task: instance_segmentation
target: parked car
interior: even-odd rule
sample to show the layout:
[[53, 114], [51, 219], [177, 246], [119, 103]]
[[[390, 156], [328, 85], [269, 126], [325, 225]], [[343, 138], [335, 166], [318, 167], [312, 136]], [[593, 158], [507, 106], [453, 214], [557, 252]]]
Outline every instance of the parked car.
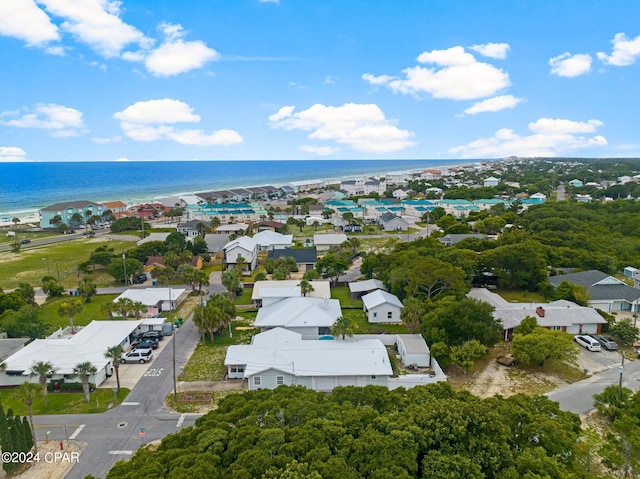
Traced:
[[135, 277], [134, 282], [136, 284], [140, 284], [144, 283], [147, 279], [147, 276], [144, 274], [140, 274]]
[[121, 357], [121, 363], [127, 363], [138, 362], [142, 364], [147, 362], [151, 360], [153, 356], [152, 349], [136, 349], [125, 353], [123, 353]]
[[27, 244], [31, 243], [31, 240], [27, 238], [25, 238], [20, 241], [20, 244]]
[[590, 351], [601, 351], [601, 344], [595, 339], [590, 336], [586, 335], [575, 335], [575, 341], [581, 346]]
[[502, 355], [498, 355], [496, 361], [500, 364], [506, 366], [513, 366], [517, 364], [517, 360], [514, 358], [512, 354], [500, 354]]
[[605, 350], [615, 350], [619, 349], [617, 343], [613, 340], [609, 338], [603, 336], [597, 335], [590, 335], [590, 336], [598, 341]]
[[153, 339], [144, 339], [139, 342], [134, 344], [132, 347], [134, 350], [137, 349], [157, 349], [159, 344], [157, 340]]
[[154, 340], [159, 341], [163, 339], [163, 335], [161, 331], [155, 330], [149, 330], [151, 331], [147, 331], [140, 335], [140, 340], [150, 339]]
[[162, 326], [162, 335], [165, 336], [172, 336], [174, 327], [173, 323], [169, 322], [165, 322]]

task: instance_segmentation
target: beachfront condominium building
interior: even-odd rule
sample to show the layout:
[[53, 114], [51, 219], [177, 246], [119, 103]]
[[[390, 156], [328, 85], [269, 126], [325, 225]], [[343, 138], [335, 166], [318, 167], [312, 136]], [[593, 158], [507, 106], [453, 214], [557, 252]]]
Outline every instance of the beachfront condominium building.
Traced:
[[77, 201], [63, 202], [51, 205], [39, 210], [40, 220], [40, 227], [44, 229], [59, 228], [64, 226], [73, 228], [85, 224], [93, 216], [102, 216], [109, 209], [104, 205], [97, 202], [93, 202], [86, 200], [81, 200]]
[[372, 178], [359, 178], [361, 179], [345, 180], [341, 181], [340, 186], [340, 190], [344, 192], [346, 196], [361, 196], [376, 193], [381, 196], [386, 192], [386, 181], [381, 181], [380, 179]]
[[268, 218], [268, 211], [258, 203], [230, 203], [220, 204], [214, 203], [212, 204], [191, 204], [187, 206], [186, 210], [188, 218], [192, 220], [200, 220], [208, 223], [217, 217], [221, 224], [226, 224], [236, 222], [256, 222]]

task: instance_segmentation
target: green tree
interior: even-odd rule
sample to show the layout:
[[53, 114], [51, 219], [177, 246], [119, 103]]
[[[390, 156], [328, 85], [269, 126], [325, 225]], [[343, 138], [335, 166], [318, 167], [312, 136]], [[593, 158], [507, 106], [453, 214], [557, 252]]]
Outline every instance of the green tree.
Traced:
[[113, 345], [115, 346], [108, 347], [104, 354], [105, 358], [110, 360], [115, 372], [117, 384], [117, 389], [119, 392], [120, 388], [119, 369], [122, 355], [124, 351], [121, 345]]
[[346, 335], [350, 337], [355, 334], [357, 330], [357, 326], [354, 320], [349, 317], [345, 316], [339, 316], [332, 327], [332, 334], [339, 337], [340, 335], [344, 340]]
[[304, 279], [302, 279], [299, 284], [303, 297], [305, 297], [310, 293], [314, 291], [314, 288], [308, 280]]
[[487, 353], [487, 347], [482, 344], [477, 340], [473, 340], [467, 341], [460, 346], [452, 346], [450, 352], [450, 357], [453, 362], [464, 370], [465, 374], [473, 367], [475, 360]]
[[537, 327], [528, 334], [514, 334], [512, 345], [512, 350], [516, 360], [524, 364], [537, 364], [544, 367], [545, 361], [553, 359], [567, 361], [574, 361], [577, 356], [577, 348], [570, 334], [560, 331], [549, 330], [541, 327]]
[[74, 367], [73, 371], [73, 375], [80, 377], [82, 383], [83, 391], [85, 395], [87, 402], [90, 402], [90, 391], [89, 380], [90, 376], [97, 373], [97, 368], [91, 364], [91, 362], [87, 361], [78, 364]]
[[318, 260], [315, 267], [319, 274], [324, 278], [328, 278], [334, 282], [338, 280], [338, 278], [346, 272], [349, 266], [349, 261], [340, 255], [333, 252], [329, 252], [325, 256]]
[[32, 434], [32, 438], [34, 446], [34, 453], [38, 453], [37, 442], [35, 435], [35, 429], [33, 421], [33, 401], [40, 397], [42, 390], [39, 384], [24, 382], [14, 394], [14, 398], [24, 403], [27, 407], [30, 427]]
[[68, 316], [71, 328], [73, 335], [75, 332], [74, 317], [78, 314], [82, 312], [84, 308], [82, 302], [79, 298], [71, 298], [62, 302], [61, 302], [57, 310], [58, 316]]
[[38, 380], [41, 386], [45, 401], [45, 405], [48, 405], [48, 395], [47, 382], [48, 378], [55, 373], [57, 369], [55, 367], [52, 363], [43, 361], [38, 361], [33, 363], [29, 371], [29, 375], [33, 377], [33, 376], [38, 377]]
[[51, 297], [58, 297], [62, 295], [64, 289], [55, 278], [48, 276], [42, 277], [42, 288], [44, 293]]
[[19, 283], [18, 287], [16, 290], [22, 297], [26, 304], [33, 305], [35, 304], [35, 291], [33, 287], [28, 283], [21, 282], [23, 283]]
[[8, 336], [12, 338], [27, 337], [31, 339], [35, 339], [42, 338], [46, 335], [50, 328], [48, 324], [43, 321], [40, 316], [40, 309], [34, 306], [26, 306], [17, 311], [8, 311], [0, 316], [0, 324], [3, 330], [6, 331]]
[[640, 329], [634, 326], [630, 318], [624, 318], [617, 321], [612, 325], [610, 327], [610, 332], [614, 335], [621, 339], [625, 344], [632, 344], [638, 337]]
[[503, 287], [511, 289], [526, 289], [530, 291], [536, 290], [539, 284], [547, 279], [547, 261], [540, 245], [532, 241], [527, 241], [523, 243], [501, 246], [483, 253], [481, 260], [486, 270], [493, 271], [498, 277], [499, 284]]
[[221, 280], [222, 283], [230, 294], [234, 297], [242, 293], [243, 289], [242, 285], [240, 282], [240, 278], [242, 274], [240, 270], [235, 269], [231, 269], [226, 271], [222, 273]]
[[423, 315], [425, 314], [425, 307], [423, 302], [419, 299], [415, 297], [407, 297], [404, 301], [400, 316], [403, 322], [411, 334], [421, 329]]
[[78, 293], [84, 300], [88, 304], [91, 300], [91, 298], [97, 294], [97, 287], [94, 281], [89, 278], [83, 278], [80, 282], [77, 288]]

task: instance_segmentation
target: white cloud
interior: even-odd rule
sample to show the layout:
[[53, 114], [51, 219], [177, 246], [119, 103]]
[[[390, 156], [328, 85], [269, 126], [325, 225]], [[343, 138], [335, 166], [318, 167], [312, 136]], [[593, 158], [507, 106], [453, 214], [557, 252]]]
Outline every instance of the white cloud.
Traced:
[[517, 135], [512, 129], [500, 129], [492, 137], [471, 142], [467, 144], [451, 148], [448, 153], [464, 158], [494, 158], [512, 156], [537, 156], [548, 157], [557, 156], [569, 151], [601, 147], [607, 145], [607, 139], [601, 135], [589, 136], [583, 136], [584, 133], [592, 133], [603, 123], [597, 120], [590, 120], [586, 122], [577, 122], [572, 120], [542, 118], [527, 125], [533, 134], [526, 136]]
[[411, 67], [403, 70], [404, 78], [394, 77], [386, 75], [376, 76], [367, 73], [361, 76], [366, 81], [375, 86], [385, 85], [395, 92], [414, 95], [426, 93], [436, 98], [459, 100], [477, 99], [491, 96], [510, 85], [509, 75], [503, 71], [490, 64], [477, 61], [474, 56], [467, 52], [460, 45], [446, 50], [434, 50], [430, 52], [424, 52], [418, 56], [418, 62], [437, 65], [430, 68], [419, 66]]
[[70, 33], [83, 43], [87, 44], [105, 57], [114, 57], [119, 56], [123, 49], [129, 45], [134, 44], [144, 48], [150, 47], [153, 41], [134, 27], [122, 21], [119, 17], [119, 7], [122, 2], [115, 0], [86, 0], [80, 1], [58, 0], [39, 0], [50, 14], [66, 19], [61, 23], [61, 29]]
[[167, 23], [163, 23], [158, 27], [164, 34], [166, 38], [165, 42], [156, 49], [150, 52], [145, 61], [145, 65], [148, 71], [157, 76], [168, 76], [175, 75], [199, 68], [209, 61], [219, 60], [220, 56], [217, 51], [206, 46], [205, 42], [197, 41], [185, 41], [182, 39], [185, 34], [181, 25]]
[[179, 129], [170, 125], [174, 123], [192, 123], [201, 121], [201, 117], [193, 112], [192, 107], [182, 101], [170, 99], [162, 99], [158, 100], [140, 101], [112, 115], [121, 122], [120, 126], [125, 135], [133, 140], [145, 142], [161, 140], [169, 140], [186, 145], [209, 146], [225, 146], [242, 143], [243, 139], [241, 135], [234, 130], [222, 129], [208, 134], [199, 129]]
[[499, 59], [505, 59], [510, 48], [509, 44], [505, 43], [486, 43], [488, 44], [473, 45], [468, 48], [482, 55], [490, 58]]
[[293, 114], [294, 108], [290, 106], [281, 108], [277, 113], [269, 117], [273, 127], [290, 131], [295, 130], [309, 131], [308, 139], [331, 141], [347, 145], [357, 151], [371, 153], [388, 153], [404, 149], [412, 145], [411, 138], [415, 135], [411, 132], [397, 128], [392, 120], [387, 119], [378, 106], [374, 104], [357, 104], [350, 103], [335, 107], [316, 104], [306, 110]]
[[487, 99], [479, 102], [464, 110], [465, 114], [471, 115], [484, 112], [495, 112], [509, 108], [513, 108], [524, 99], [520, 98], [517, 98], [512, 95], [504, 95]]
[[94, 137], [93, 136], [92, 141], [97, 144], [104, 145], [120, 142], [123, 138], [119, 135], [114, 135], [116, 136], [104, 138], [98, 137]]
[[154, 123], [200, 122], [201, 118], [199, 115], [193, 113], [193, 109], [187, 103], [177, 100], [166, 98], [157, 100], [139, 101], [129, 106], [122, 111], [114, 114], [114, 118], [126, 122], [141, 124]]
[[14, 162], [27, 161], [26, 152], [22, 148], [16, 147], [8, 147], [0, 146], [0, 163], [5, 162]]
[[34, 0], [2, 0], [0, 3], [0, 35], [8, 36], [22, 40], [30, 46], [42, 46], [60, 39], [57, 27], [53, 24], [45, 12], [38, 7]]
[[299, 147], [299, 151], [311, 153], [321, 156], [327, 156], [331, 155], [340, 151], [340, 148], [336, 148], [328, 146], [303, 145]]
[[601, 52], [597, 53], [597, 56], [603, 63], [616, 66], [626, 66], [634, 64], [640, 54], [640, 35], [631, 40], [623, 33], [617, 33], [612, 41], [613, 47], [611, 55]]
[[325, 84], [335, 84], [338, 79], [338, 77], [334, 77], [329, 75], [329, 76], [326, 77], [323, 82]]
[[551, 67], [551, 73], [563, 77], [576, 77], [587, 73], [591, 70], [592, 57], [588, 54], [580, 54], [572, 55], [567, 52], [563, 54], [549, 59], [549, 64]]
[[53, 104], [38, 104], [31, 110], [25, 108], [20, 111], [8, 111], [0, 114], [0, 124], [21, 128], [31, 128], [51, 130], [53, 136], [60, 137], [71, 137], [86, 133], [82, 112], [78, 110], [61, 105]]

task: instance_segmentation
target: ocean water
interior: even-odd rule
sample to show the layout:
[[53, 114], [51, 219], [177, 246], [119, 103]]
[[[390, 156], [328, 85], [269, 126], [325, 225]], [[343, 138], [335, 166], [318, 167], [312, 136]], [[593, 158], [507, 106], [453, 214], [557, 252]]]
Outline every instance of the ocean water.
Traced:
[[126, 203], [136, 203], [179, 194], [210, 191], [231, 188], [267, 185], [278, 186], [294, 181], [310, 179], [337, 180], [391, 172], [426, 169], [449, 165], [474, 162], [471, 160], [371, 160], [312, 160], [308, 161], [230, 161], [86, 162], [0, 163], [0, 218], [30, 215], [45, 206], [64, 201], [85, 200], [101, 202], [120, 200]]

